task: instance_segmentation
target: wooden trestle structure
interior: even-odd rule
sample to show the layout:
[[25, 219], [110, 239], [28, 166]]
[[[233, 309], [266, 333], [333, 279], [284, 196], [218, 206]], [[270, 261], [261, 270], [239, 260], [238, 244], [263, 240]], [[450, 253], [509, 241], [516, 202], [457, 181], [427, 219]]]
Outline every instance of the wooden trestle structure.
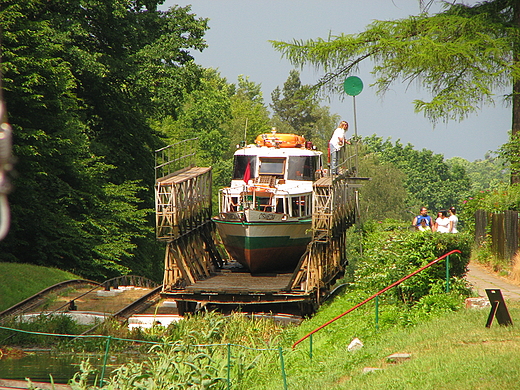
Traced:
[[173, 173], [167, 176], [156, 180], [156, 236], [158, 240], [166, 240], [167, 244], [165, 256], [165, 264], [163, 284], [163, 291], [184, 286], [209, 277], [218, 268], [222, 266], [222, 261], [215, 247], [215, 234], [211, 219], [211, 187], [212, 181], [211, 168], [191, 167]]
[[177, 301], [180, 314], [194, 309], [197, 303], [230, 304], [242, 305], [264, 303], [299, 303], [302, 315], [312, 314], [328, 293], [337, 278], [343, 275], [347, 263], [346, 252], [346, 230], [358, 220], [358, 188], [365, 179], [345, 174], [321, 178], [313, 184], [312, 240], [293, 273], [257, 276], [227, 268], [227, 262], [223, 261], [218, 251], [214, 224], [211, 220], [212, 205], [211, 198], [211, 168], [191, 166], [156, 178], [156, 233], [158, 239], [166, 242], [164, 277], [162, 294]]

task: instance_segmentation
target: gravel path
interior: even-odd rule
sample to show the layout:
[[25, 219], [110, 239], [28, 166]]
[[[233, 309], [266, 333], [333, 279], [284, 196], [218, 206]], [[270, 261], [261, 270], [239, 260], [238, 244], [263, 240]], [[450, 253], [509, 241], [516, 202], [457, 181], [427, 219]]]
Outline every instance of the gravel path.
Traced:
[[466, 277], [468, 281], [478, 293], [479, 296], [486, 297], [485, 289], [500, 289], [505, 300], [509, 300], [520, 301], [520, 286], [512, 283], [501, 277], [494, 274], [481, 265], [474, 263], [470, 263], [468, 267], [469, 271]]

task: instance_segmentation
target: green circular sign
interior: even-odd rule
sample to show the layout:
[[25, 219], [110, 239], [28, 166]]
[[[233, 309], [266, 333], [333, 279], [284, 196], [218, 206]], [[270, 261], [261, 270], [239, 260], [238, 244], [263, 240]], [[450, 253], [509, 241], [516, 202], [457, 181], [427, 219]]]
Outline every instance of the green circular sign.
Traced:
[[359, 77], [355, 76], [350, 76], [345, 79], [344, 84], [344, 89], [345, 93], [351, 96], [355, 96], [359, 94], [360, 94], [363, 89], [363, 83], [361, 79]]

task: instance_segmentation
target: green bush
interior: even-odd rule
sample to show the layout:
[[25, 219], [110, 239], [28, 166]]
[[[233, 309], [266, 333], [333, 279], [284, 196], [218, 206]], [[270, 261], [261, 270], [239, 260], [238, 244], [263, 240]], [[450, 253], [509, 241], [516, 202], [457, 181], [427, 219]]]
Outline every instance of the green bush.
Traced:
[[[424, 232], [414, 232], [397, 225], [392, 226], [388, 223], [381, 223], [379, 229], [372, 224], [366, 232], [363, 257], [358, 260], [355, 276], [356, 288], [375, 293], [397, 281], [430, 262], [453, 250], [458, 249], [462, 253], [450, 255], [450, 276], [454, 283], [457, 278], [462, 278], [466, 273], [470, 255], [472, 239], [470, 235], [462, 233], [456, 234], [447, 234]], [[387, 297], [392, 297], [404, 302], [416, 302], [424, 296], [429, 294], [435, 285], [444, 281], [446, 276], [445, 266], [445, 259], [412, 277], [386, 293]]]

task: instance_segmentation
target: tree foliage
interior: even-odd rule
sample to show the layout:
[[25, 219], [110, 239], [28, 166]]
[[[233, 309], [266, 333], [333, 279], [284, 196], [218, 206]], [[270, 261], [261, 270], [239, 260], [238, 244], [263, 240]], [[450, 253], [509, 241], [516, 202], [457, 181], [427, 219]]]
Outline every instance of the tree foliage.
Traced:
[[478, 110], [483, 102], [494, 102], [493, 90], [502, 88], [519, 75], [520, 69], [513, 60], [512, 49], [517, 41], [517, 30], [511, 23], [513, 1], [496, 0], [484, 2], [480, 6], [470, 7], [462, 5], [455, 5], [445, 12], [434, 15], [424, 14], [391, 21], [375, 21], [359, 34], [343, 34], [323, 39], [287, 42], [273, 42], [274, 48], [296, 65], [310, 64], [326, 72], [318, 84], [337, 92], [341, 92], [344, 77], [356, 70], [363, 60], [370, 59], [374, 62], [373, 74], [376, 78], [375, 85], [380, 93], [386, 92], [392, 83], [401, 81], [409, 84], [415, 82], [432, 93], [432, 101], [415, 100], [416, 111], [423, 111], [430, 119], [462, 119], [470, 112]]
[[313, 141], [322, 150], [327, 150], [328, 139], [339, 122], [339, 117], [336, 115], [331, 115], [328, 107], [320, 105], [320, 101], [316, 95], [315, 89], [309, 85], [302, 85], [299, 72], [295, 70], [291, 70], [287, 80], [284, 84], [282, 90], [277, 86], [271, 95], [272, 99], [273, 118], [272, 122], [279, 132], [303, 135], [307, 139]]
[[397, 140], [394, 145], [389, 139], [385, 141], [380, 137], [374, 135], [363, 139], [368, 151], [376, 154], [381, 164], [391, 164], [405, 175], [404, 183], [407, 193], [407, 197], [405, 202], [407, 209], [415, 213], [423, 206], [433, 210], [446, 209], [451, 206], [459, 204], [460, 200], [466, 195], [471, 183], [463, 166], [454, 164], [450, 166], [445, 162], [443, 156], [426, 149], [419, 151], [414, 149], [412, 144], [403, 145]]
[[406, 175], [392, 163], [381, 163], [375, 153], [369, 153], [364, 155], [360, 162], [360, 172], [362, 176], [371, 178], [368, 182], [364, 182], [360, 190], [360, 203], [361, 213], [363, 220], [381, 220], [389, 218], [392, 219], [410, 219], [410, 215], [406, 212], [407, 208], [406, 202], [407, 194], [405, 186]]
[[[431, 93], [431, 100], [414, 100], [415, 111], [420, 112], [433, 121], [463, 120], [468, 114], [481, 109], [484, 104], [494, 104], [497, 99], [496, 92], [501, 94], [504, 88], [510, 88], [513, 108], [512, 134], [520, 133], [520, 33], [520, 2], [516, 0], [487, 0], [471, 6], [445, 2], [446, 11], [432, 15], [426, 13], [392, 21], [375, 21], [359, 34], [343, 34], [326, 39], [286, 42], [273, 42], [274, 47], [294, 64], [300, 66], [310, 64], [326, 72], [317, 85], [339, 93], [345, 77], [358, 69], [360, 63], [368, 59], [374, 62], [373, 72], [378, 93], [385, 93], [393, 83], [416, 84]], [[512, 165], [511, 182], [520, 182], [520, 172]], [[517, 165], [518, 157], [513, 154], [506, 156]]]
[[149, 243], [153, 232], [147, 219], [153, 202], [153, 150], [162, 142], [148, 124], [148, 118], [163, 111], [174, 115], [184, 97], [198, 82], [200, 71], [193, 63], [189, 50], [204, 48], [203, 34], [207, 27], [206, 20], [196, 19], [187, 8], [175, 7], [166, 12], [157, 12], [158, 1], [151, 0], [144, 3], [130, 0], [46, 2], [34, 0], [3, 0], [0, 9], [3, 54], [2, 73], [9, 118], [14, 130], [14, 152], [18, 159], [11, 202], [13, 215], [10, 233], [0, 244], [0, 261], [26, 262], [66, 269], [87, 277], [100, 278], [125, 273], [136, 268], [151, 270], [154, 257], [153, 245], [136, 248], [141, 239]]
[[508, 182], [508, 170], [505, 164], [505, 160], [490, 153], [488, 153], [482, 161], [481, 159], [470, 162], [460, 157], [454, 157], [447, 160], [446, 161], [451, 170], [456, 165], [462, 166], [465, 170], [471, 184], [469, 191], [471, 193], [483, 190], [492, 190], [502, 186]]

